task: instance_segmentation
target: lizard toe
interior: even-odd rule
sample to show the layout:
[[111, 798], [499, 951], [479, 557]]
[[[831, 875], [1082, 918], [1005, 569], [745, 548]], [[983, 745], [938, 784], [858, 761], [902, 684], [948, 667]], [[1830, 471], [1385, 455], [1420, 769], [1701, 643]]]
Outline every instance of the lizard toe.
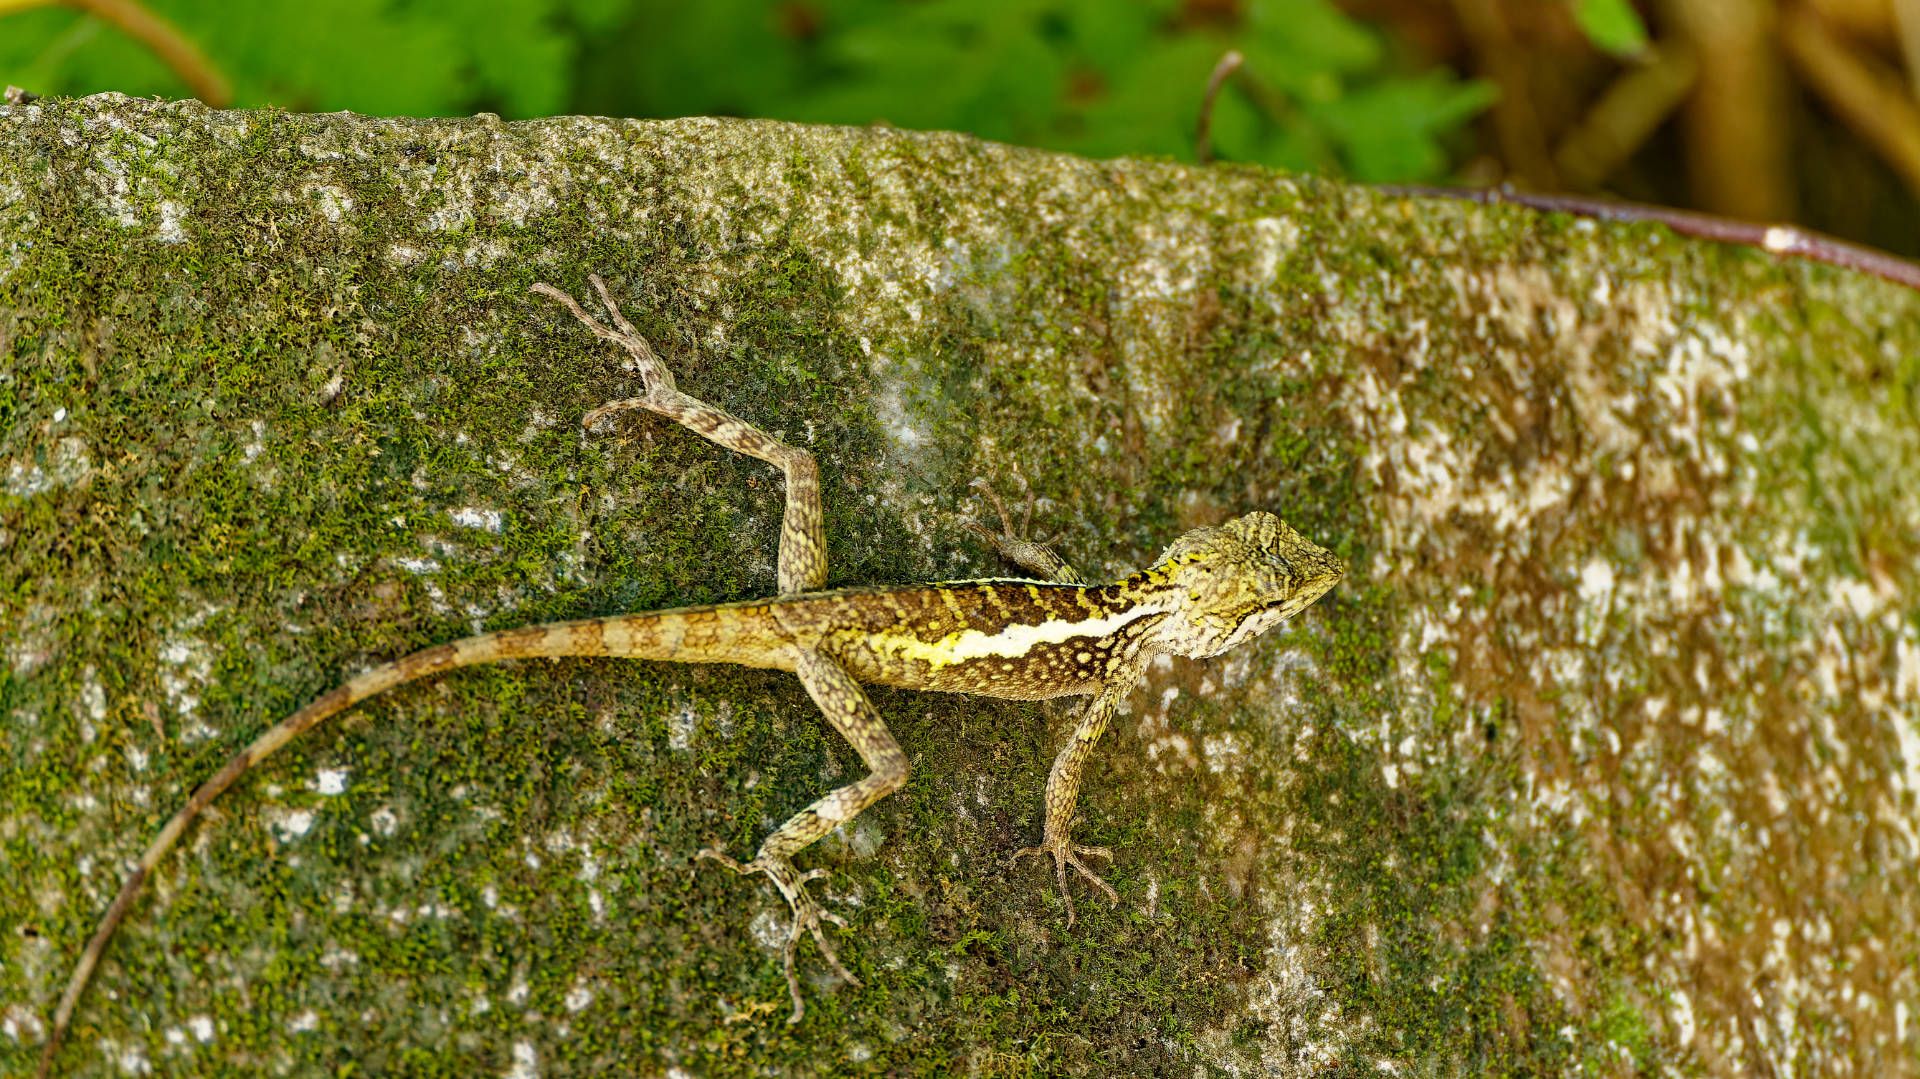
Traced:
[[787, 1023], [797, 1024], [806, 1013], [796, 968], [798, 946], [804, 937], [811, 936], [830, 969], [852, 986], [860, 987], [863, 983], [845, 967], [823, 929], [824, 922], [845, 930], [849, 925], [843, 917], [822, 907], [804, 887], [808, 882], [828, 876], [830, 871], [820, 868], [799, 872], [787, 858], [763, 855], [743, 864], [712, 847], [699, 851], [697, 858], [714, 861], [742, 875], [763, 874], [771, 881], [790, 907], [791, 916], [782, 949], [783, 970], [793, 1008]]
[[1110, 848], [1075, 844], [1059, 836], [1044, 840], [1043, 845], [1019, 849], [1011, 856], [1014, 863], [1027, 856], [1047, 855], [1053, 857], [1057, 886], [1067, 911], [1069, 929], [1078, 919], [1071, 891], [1068, 871], [1070, 867], [1101, 891], [1111, 904], [1118, 905], [1118, 895], [1115, 889], [1081, 859], [1085, 857], [1111, 861], [1113, 856]]

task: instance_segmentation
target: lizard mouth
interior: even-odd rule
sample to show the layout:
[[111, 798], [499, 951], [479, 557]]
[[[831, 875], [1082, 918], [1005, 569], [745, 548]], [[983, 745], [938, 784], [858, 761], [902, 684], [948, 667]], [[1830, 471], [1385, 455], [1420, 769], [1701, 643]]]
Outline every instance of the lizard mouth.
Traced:
[[1309, 604], [1301, 602], [1299, 597], [1292, 597], [1288, 599], [1272, 601], [1262, 606], [1257, 613], [1263, 615], [1277, 615], [1279, 620], [1286, 620], [1305, 608]]

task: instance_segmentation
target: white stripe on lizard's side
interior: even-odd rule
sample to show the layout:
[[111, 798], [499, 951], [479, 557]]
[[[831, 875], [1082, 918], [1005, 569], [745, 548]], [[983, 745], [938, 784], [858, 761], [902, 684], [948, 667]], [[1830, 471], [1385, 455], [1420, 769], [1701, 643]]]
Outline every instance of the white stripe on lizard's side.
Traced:
[[937, 668], [970, 660], [991, 657], [1009, 658], [1027, 655], [1035, 646], [1060, 643], [1078, 637], [1102, 638], [1116, 632], [1138, 619], [1160, 613], [1151, 607], [1138, 606], [1097, 618], [1073, 619], [1054, 619], [1032, 625], [1012, 625], [992, 633], [971, 629], [953, 633], [935, 642], [923, 642], [910, 637], [887, 635], [889, 650], [905, 659], [922, 661]]

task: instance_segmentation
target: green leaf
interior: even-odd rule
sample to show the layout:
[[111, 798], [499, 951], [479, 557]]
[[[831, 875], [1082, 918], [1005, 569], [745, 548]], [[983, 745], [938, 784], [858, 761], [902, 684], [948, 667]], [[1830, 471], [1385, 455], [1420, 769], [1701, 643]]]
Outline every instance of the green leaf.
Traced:
[[591, 31], [604, 31], [618, 24], [628, 13], [629, 5], [626, 0], [565, 0], [565, 6], [568, 12], [582, 27]]
[[1073, 44], [1085, 62], [1102, 71], [1110, 71], [1124, 66], [1147, 46], [1159, 27], [1166, 22], [1173, 5], [1162, 0], [1152, 2], [1117, 3], [1112, 0], [1067, 0], [1063, 16], [1071, 27]]
[[[1224, 47], [1217, 41], [1196, 34], [1161, 40], [1113, 75], [1107, 93], [1084, 112], [1085, 131], [1067, 144], [1070, 149], [1092, 156], [1163, 154], [1191, 160], [1200, 102], [1208, 76]], [[1227, 134], [1229, 144], [1236, 145], [1237, 128]], [[1244, 116], [1234, 116], [1228, 123], [1244, 125]], [[1221, 117], [1216, 106], [1216, 139]]]
[[1573, 0], [1575, 19], [1588, 40], [1599, 49], [1616, 56], [1630, 58], [1644, 54], [1650, 41], [1645, 26], [1630, 0]]
[[[484, 108], [514, 117], [580, 111], [639, 116], [722, 114], [966, 131], [987, 138], [1103, 156], [1162, 154], [1191, 160], [1196, 119], [1209, 71], [1229, 47], [1246, 56], [1245, 74], [1224, 90], [1214, 116], [1213, 141], [1219, 158], [1350, 172], [1367, 179], [1423, 178], [1445, 173], [1449, 139], [1485, 96], [1445, 72], [1411, 73], [1395, 63], [1380, 34], [1330, 0], [1242, 0], [1198, 5], [1184, 0], [494, 0], [140, 0], [198, 44], [234, 87], [236, 104], [410, 115], [460, 114]], [[98, 19], [61, 5], [0, 17], [0, 80], [51, 93], [183, 94], [187, 87], [148, 49]], [[1644, 39], [1628, 0], [1564, 0], [1607, 27], [1626, 21]]]
[[1344, 14], [1326, 0], [1254, 0], [1249, 4], [1245, 27], [1236, 42], [1247, 57], [1249, 73], [1267, 83], [1290, 90], [1327, 73], [1357, 73], [1380, 65], [1385, 49], [1374, 31]]
[[1413, 79], [1384, 82], [1350, 92], [1339, 100], [1310, 106], [1310, 113], [1333, 133], [1350, 176], [1369, 183], [1396, 182], [1436, 179], [1445, 172], [1447, 157], [1438, 135], [1456, 127], [1493, 101], [1494, 89], [1486, 83], [1460, 83], [1440, 71]]
[[415, 0], [413, 10], [451, 28], [459, 49], [467, 57], [476, 80], [499, 112], [519, 116], [547, 115], [564, 108], [574, 43], [559, 32], [555, 0]]

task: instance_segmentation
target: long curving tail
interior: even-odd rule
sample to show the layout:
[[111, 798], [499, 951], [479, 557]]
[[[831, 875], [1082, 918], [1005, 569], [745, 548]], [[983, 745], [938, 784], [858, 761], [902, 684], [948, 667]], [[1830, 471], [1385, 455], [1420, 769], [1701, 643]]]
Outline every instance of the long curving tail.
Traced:
[[301, 734], [356, 703], [405, 683], [461, 667], [519, 658], [583, 656], [618, 656], [642, 659], [675, 659], [685, 646], [699, 648], [708, 662], [715, 658], [755, 666], [778, 666], [780, 657], [768, 635], [771, 620], [742, 617], [751, 605], [741, 604], [725, 618], [714, 618], [714, 608], [694, 608], [572, 621], [493, 632], [427, 648], [357, 676], [282, 720], [232, 757], [214, 776], [200, 786], [152, 841], [102, 919], [85, 948], [55, 1012], [37, 1074], [48, 1078], [73, 1012], [111, 938], [139, 896], [142, 885], [201, 811], [252, 767]]

